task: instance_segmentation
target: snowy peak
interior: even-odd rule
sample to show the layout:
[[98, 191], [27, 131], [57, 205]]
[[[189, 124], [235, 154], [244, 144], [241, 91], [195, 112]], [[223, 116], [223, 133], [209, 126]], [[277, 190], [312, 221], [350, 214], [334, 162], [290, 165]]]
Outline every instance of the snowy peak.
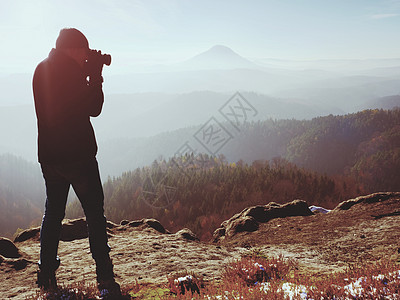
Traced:
[[191, 69], [227, 69], [250, 68], [257, 68], [257, 65], [236, 53], [230, 48], [226, 46], [222, 45], [215, 45], [205, 52], [201, 53], [186, 61], [182, 65], [185, 67]]

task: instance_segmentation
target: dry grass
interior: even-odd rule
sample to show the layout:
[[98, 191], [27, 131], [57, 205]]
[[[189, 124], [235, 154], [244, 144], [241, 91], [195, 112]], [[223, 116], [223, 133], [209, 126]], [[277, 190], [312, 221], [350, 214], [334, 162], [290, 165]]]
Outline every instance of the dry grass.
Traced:
[[[125, 299], [254, 299], [372, 299], [400, 299], [400, 267], [398, 263], [386, 261], [381, 261], [374, 264], [366, 265], [351, 266], [344, 272], [336, 273], [322, 277], [301, 275], [298, 271], [295, 263], [282, 257], [272, 258], [261, 257], [255, 253], [233, 262], [223, 270], [222, 279], [219, 283], [211, 282], [205, 283], [201, 277], [191, 273], [182, 273], [167, 277], [169, 283], [162, 285], [142, 285], [136, 281], [132, 285], [121, 287]], [[39, 292], [34, 299], [99, 299], [96, 287], [81, 282], [50, 293]]]

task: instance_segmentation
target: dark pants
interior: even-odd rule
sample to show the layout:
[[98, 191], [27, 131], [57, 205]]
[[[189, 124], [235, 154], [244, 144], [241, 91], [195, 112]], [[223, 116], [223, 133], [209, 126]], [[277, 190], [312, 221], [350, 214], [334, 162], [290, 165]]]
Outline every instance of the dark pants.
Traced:
[[47, 197], [40, 235], [41, 248], [39, 265], [41, 269], [53, 270], [57, 269], [59, 262], [57, 254], [61, 230], [61, 223], [65, 215], [65, 211], [69, 189], [71, 184], [83, 207], [86, 218], [88, 229], [90, 247], [92, 256], [97, 262], [108, 258], [110, 248], [108, 245], [106, 229], [106, 219], [104, 215], [104, 196], [97, 163], [96, 159], [94, 158], [89, 160], [76, 163], [61, 165], [51, 165], [41, 164], [42, 172], [45, 180]]

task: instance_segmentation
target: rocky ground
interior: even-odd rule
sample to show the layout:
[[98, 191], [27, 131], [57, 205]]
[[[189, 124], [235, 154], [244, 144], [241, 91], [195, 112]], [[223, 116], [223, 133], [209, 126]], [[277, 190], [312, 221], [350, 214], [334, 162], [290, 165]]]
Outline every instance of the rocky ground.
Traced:
[[240, 232], [229, 238], [220, 239], [219, 244], [225, 247], [235, 247], [256, 248], [266, 255], [274, 255], [281, 253], [298, 261], [301, 268], [306, 272], [311, 272], [325, 273], [342, 269], [350, 264], [371, 262], [384, 258], [398, 261], [400, 248], [400, 193], [379, 193], [346, 201], [330, 212], [326, 214], [317, 213], [309, 216], [296, 216], [284, 218], [274, 218], [265, 223], [260, 223], [258, 230], [251, 232]]
[[[223, 223], [217, 231], [213, 242], [199, 242], [190, 231], [183, 231], [173, 234], [168, 232], [155, 220], [143, 220], [132, 222], [125, 222], [121, 225], [109, 224], [110, 244], [113, 248], [112, 255], [118, 280], [123, 286], [132, 283], [137, 279], [141, 283], [161, 284], [166, 281], [167, 275], [188, 271], [204, 276], [205, 280], [214, 281], [219, 279], [221, 270], [232, 260], [250, 252], [256, 252], [269, 256], [281, 255], [295, 259], [303, 272], [324, 273], [341, 270], [350, 264], [359, 262], [368, 263], [383, 258], [398, 260], [400, 245], [400, 193], [380, 193], [354, 199], [341, 204], [334, 210], [326, 214], [318, 213], [312, 214], [303, 210], [305, 206], [298, 201], [286, 206], [272, 205], [259, 206], [247, 209]], [[14, 251], [6, 240], [0, 240], [0, 299], [23, 299], [36, 294], [35, 279], [36, 263], [38, 259], [39, 247], [37, 228], [21, 234]], [[89, 250], [88, 241], [82, 231], [84, 223], [80, 220], [65, 224], [63, 239], [60, 243], [59, 253], [62, 263], [57, 274], [58, 282], [65, 285], [81, 281], [88, 283], [95, 283], [95, 269]], [[295, 216], [298, 211], [301, 216]]]

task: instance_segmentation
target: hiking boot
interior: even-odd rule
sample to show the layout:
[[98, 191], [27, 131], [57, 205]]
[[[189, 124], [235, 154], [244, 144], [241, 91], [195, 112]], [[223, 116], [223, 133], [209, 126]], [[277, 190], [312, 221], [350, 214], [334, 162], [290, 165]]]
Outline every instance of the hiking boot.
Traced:
[[101, 297], [101, 299], [121, 299], [122, 297], [120, 286], [115, 280], [114, 278], [113, 265], [112, 261], [108, 255], [96, 260], [96, 271], [98, 287]]
[[55, 273], [55, 271], [52, 272], [48, 271], [40, 270], [40, 268], [37, 272], [37, 279], [36, 284], [37, 284], [39, 288], [46, 290], [52, 290], [57, 289], [57, 283]]
[[99, 289], [101, 299], [113, 300], [122, 299], [122, 294], [120, 289], [120, 285], [112, 278], [113, 279], [103, 280], [98, 280], [98, 291]]

